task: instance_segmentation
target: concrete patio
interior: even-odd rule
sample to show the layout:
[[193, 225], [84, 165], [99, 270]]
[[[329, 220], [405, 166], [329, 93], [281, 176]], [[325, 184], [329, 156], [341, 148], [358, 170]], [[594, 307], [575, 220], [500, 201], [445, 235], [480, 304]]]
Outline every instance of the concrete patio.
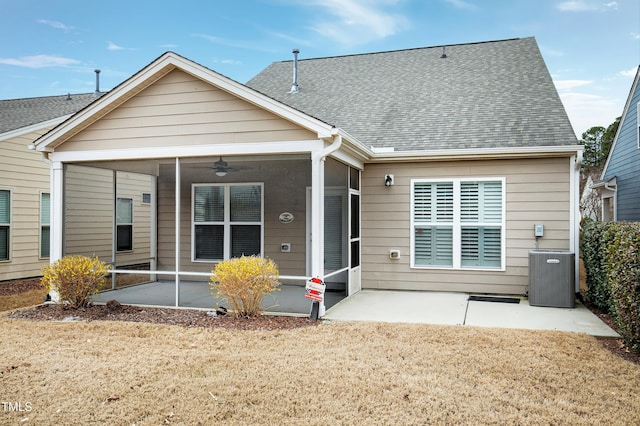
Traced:
[[[370, 321], [416, 323], [486, 327], [568, 331], [604, 337], [618, 337], [620, 336], [577, 300], [575, 308], [562, 308], [530, 306], [526, 297], [517, 297], [520, 303], [506, 303], [469, 300], [469, 294], [463, 293], [374, 290], [363, 290], [348, 298], [344, 298], [344, 292], [329, 291], [325, 294], [326, 314], [322, 319], [340, 321]], [[175, 307], [175, 283], [170, 280], [137, 285], [116, 290], [106, 291], [93, 296], [93, 302], [102, 303], [114, 299], [123, 304], [150, 306]], [[283, 285], [279, 291], [266, 297], [262, 306], [267, 312], [278, 314], [309, 315], [312, 303], [304, 297], [305, 291], [303, 286]], [[180, 282], [179, 307], [188, 308], [213, 309], [217, 306], [228, 304], [213, 297], [206, 282]]]

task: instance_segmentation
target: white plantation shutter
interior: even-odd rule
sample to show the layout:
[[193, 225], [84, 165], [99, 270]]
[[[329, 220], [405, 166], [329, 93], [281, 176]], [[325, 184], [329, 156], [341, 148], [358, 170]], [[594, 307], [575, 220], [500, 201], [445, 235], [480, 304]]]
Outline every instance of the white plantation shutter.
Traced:
[[460, 182], [460, 197], [461, 221], [466, 225], [461, 228], [461, 267], [499, 267], [501, 263], [501, 247], [502, 199], [502, 181], [488, 181], [486, 182]]
[[[498, 268], [502, 266], [503, 188], [503, 180], [477, 181], [457, 179], [450, 182], [413, 182], [413, 260], [415, 266], [451, 266], [489, 268]], [[454, 236], [459, 239], [459, 251], [454, 252]]]
[[433, 183], [415, 183], [414, 188], [414, 257], [416, 265], [433, 266], [452, 266], [453, 236], [452, 227], [454, 203], [453, 182], [435, 182]]

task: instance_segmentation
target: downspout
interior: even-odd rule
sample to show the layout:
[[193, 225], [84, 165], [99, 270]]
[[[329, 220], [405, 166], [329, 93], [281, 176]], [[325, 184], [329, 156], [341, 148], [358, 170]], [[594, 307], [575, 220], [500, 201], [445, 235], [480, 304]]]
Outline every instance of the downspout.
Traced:
[[[609, 191], [613, 192], [613, 221], [617, 223], [617, 185], [613, 187], [609, 186], [609, 182], [608, 181], [604, 183], [604, 188]], [[602, 217], [604, 217], [604, 211], [602, 211]], [[601, 209], [604, 210], [604, 204]], [[600, 203], [603, 204], [605, 203]]]
[[582, 150], [578, 150], [572, 158], [574, 165], [570, 178], [571, 186], [570, 192], [571, 196], [570, 213], [571, 217], [570, 222], [570, 247], [574, 254], [574, 289], [575, 293], [579, 293], [580, 289], [580, 239], [580, 226], [581, 222], [580, 201], [580, 193], [579, 189], [580, 183], [580, 172], [583, 156]]
[[[342, 146], [342, 136], [334, 131], [333, 142], [328, 146], [320, 150], [311, 153], [312, 167], [312, 203], [311, 226], [312, 244], [311, 273], [312, 277], [317, 277], [324, 281], [324, 208], [324, 163], [330, 154], [337, 151]], [[324, 301], [320, 302], [313, 302], [311, 314], [312, 319], [316, 319], [324, 315], [326, 310]]]

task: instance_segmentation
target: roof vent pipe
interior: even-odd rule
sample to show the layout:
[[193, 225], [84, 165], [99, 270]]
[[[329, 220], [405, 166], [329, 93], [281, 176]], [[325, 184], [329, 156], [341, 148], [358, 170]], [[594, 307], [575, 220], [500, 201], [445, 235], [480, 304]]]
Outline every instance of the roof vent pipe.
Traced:
[[100, 69], [95, 69], [94, 71], [96, 74], [96, 86], [94, 94], [96, 97], [100, 95], [99, 82], [99, 75], [101, 71]]
[[442, 56], [441, 54], [440, 58], [447, 58], [447, 56], [445, 52], [446, 46], [442, 46]]
[[293, 53], [294, 57], [293, 64], [293, 83], [291, 88], [290, 93], [296, 93], [299, 91], [298, 78], [298, 59], [299, 49], [293, 49], [292, 53]]

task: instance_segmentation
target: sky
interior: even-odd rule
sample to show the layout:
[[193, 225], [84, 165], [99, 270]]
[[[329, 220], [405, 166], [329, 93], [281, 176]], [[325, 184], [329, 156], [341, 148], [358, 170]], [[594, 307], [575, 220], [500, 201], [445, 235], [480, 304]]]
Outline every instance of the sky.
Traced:
[[167, 51], [173, 51], [243, 84], [271, 63], [291, 59], [293, 47], [300, 49], [300, 59], [529, 37], [535, 37], [577, 136], [594, 126], [607, 126], [622, 114], [640, 59], [640, 0], [234, 0], [104, 0], [100, 1], [56, 0], [0, 0], [0, 100], [93, 92], [95, 88], [95, 69], [100, 69], [100, 91], [109, 91]]

